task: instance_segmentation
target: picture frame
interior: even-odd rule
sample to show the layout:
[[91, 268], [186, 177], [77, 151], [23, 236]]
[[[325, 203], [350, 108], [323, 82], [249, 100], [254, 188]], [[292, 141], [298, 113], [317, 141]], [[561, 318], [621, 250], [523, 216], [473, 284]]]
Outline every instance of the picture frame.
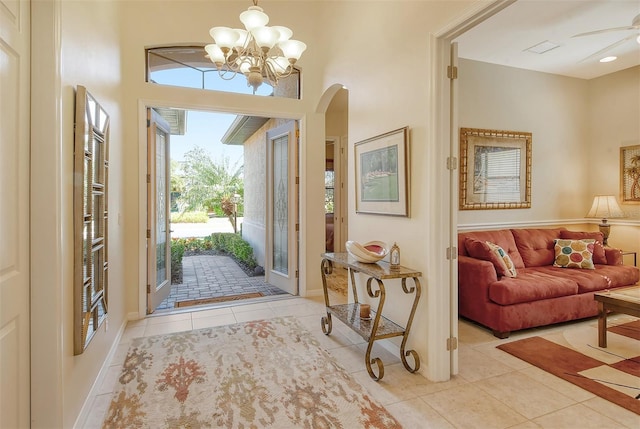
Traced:
[[460, 137], [459, 210], [515, 209], [531, 208], [532, 132], [508, 131], [471, 128], [460, 128]]
[[633, 145], [629, 146], [624, 146], [620, 148], [620, 184], [621, 202], [624, 204], [640, 204], [640, 145]]
[[355, 173], [356, 213], [362, 213], [409, 217], [409, 157], [408, 126], [358, 142], [354, 145], [355, 157]]

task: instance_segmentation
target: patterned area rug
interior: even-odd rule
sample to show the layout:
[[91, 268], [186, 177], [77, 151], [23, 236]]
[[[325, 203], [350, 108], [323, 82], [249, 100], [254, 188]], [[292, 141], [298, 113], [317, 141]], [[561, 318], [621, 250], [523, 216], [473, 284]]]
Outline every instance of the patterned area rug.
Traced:
[[133, 339], [102, 428], [281, 428], [401, 428], [398, 422], [376, 401], [326, 352], [320, 348], [316, 339], [292, 316], [165, 335]]
[[640, 320], [609, 327], [607, 336], [608, 348], [598, 348], [597, 326], [584, 326], [547, 335], [543, 337], [533, 337], [504, 344], [496, 347], [607, 400], [636, 413], [640, 414], [640, 340]]

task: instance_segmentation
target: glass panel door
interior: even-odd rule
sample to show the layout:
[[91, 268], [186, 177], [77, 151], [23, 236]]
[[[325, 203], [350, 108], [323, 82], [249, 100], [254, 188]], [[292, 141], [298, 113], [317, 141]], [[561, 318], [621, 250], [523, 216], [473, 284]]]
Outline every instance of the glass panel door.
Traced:
[[267, 232], [267, 254], [265, 258], [266, 265], [265, 269], [266, 281], [291, 294], [297, 294], [298, 289], [297, 276], [297, 262], [298, 242], [297, 225], [298, 219], [296, 174], [297, 168], [297, 124], [295, 120], [267, 132], [268, 185]]
[[169, 215], [169, 167], [170, 157], [169, 153], [170, 127], [155, 111], [148, 109], [148, 186], [148, 228], [147, 234], [148, 240], [148, 300], [147, 311], [151, 314], [155, 309], [168, 295], [171, 289], [171, 280], [170, 265], [171, 249]]

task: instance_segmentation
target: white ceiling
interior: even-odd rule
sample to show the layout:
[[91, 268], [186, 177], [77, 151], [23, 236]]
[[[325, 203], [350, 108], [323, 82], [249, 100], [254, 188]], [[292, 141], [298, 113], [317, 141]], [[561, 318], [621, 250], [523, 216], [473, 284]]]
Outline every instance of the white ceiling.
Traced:
[[[640, 64], [640, 45], [636, 40], [640, 30], [617, 31], [573, 38], [577, 34], [608, 28], [630, 26], [634, 17], [640, 14], [640, 0], [519, 0], [455, 39], [459, 43], [458, 56], [462, 58], [526, 69], [586, 79], [590, 79], [621, 70]], [[560, 46], [542, 54], [533, 53], [525, 50], [547, 40]], [[636, 36], [601, 55], [593, 56], [599, 51], [631, 35]], [[619, 58], [611, 63], [600, 63], [599, 58], [613, 54]]]

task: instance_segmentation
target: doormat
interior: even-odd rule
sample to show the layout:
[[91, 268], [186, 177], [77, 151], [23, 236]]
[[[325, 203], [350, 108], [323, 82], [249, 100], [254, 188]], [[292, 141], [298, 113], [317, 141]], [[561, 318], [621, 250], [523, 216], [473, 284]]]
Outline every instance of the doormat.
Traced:
[[225, 296], [199, 299], [186, 301], [180, 301], [175, 303], [176, 308], [209, 304], [211, 303], [215, 303], [240, 300], [252, 298], [256, 298], [264, 296], [261, 292], [252, 292], [254, 293], [241, 294]]

